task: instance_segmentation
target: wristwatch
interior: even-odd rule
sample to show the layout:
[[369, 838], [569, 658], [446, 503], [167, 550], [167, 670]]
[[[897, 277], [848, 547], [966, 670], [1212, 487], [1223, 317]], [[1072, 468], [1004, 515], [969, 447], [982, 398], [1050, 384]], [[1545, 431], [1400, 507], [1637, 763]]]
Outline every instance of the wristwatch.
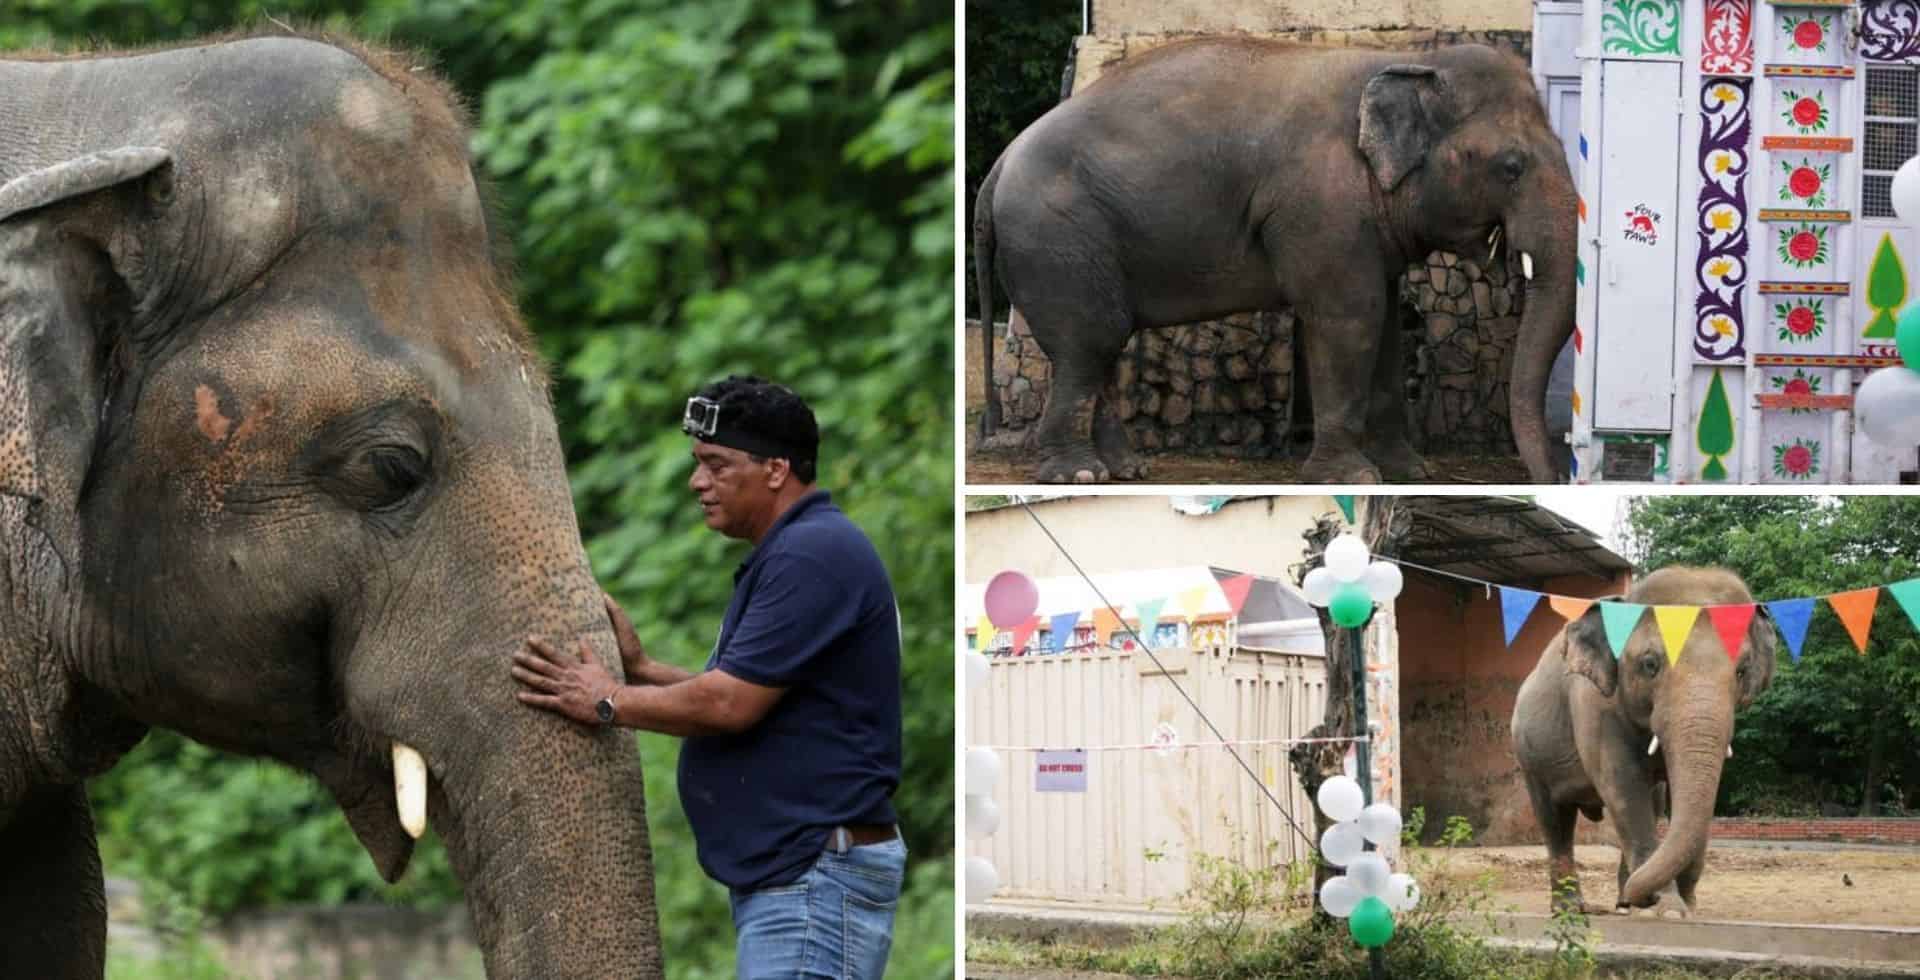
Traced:
[[598, 701], [595, 705], [596, 716], [602, 725], [609, 725], [613, 723], [615, 718], [615, 710], [613, 698], [613, 691]]

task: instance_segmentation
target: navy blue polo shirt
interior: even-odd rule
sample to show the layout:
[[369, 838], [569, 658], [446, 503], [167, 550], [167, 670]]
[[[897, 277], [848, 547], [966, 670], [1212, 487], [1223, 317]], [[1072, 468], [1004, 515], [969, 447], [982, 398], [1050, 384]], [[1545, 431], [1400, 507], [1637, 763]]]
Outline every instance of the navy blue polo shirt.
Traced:
[[735, 588], [708, 666], [757, 685], [785, 688], [785, 693], [760, 722], [742, 734], [687, 737], [679, 757], [679, 794], [696, 839], [699, 862], [710, 877], [739, 891], [789, 884], [814, 864], [836, 825], [896, 823], [890, 799], [899, 782], [902, 743], [900, 624], [891, 583], [881, 559], [866, 535], [818, 489], [792, 504], [735, 572]]

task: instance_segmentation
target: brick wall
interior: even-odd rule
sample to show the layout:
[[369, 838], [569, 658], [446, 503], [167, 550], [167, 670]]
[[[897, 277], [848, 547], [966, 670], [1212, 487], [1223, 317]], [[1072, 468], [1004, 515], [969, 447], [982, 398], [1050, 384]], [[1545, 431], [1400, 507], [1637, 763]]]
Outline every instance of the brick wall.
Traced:
[[[1836, 841], [1862, 843], [1920, 844], [1920, 818], [1715, 818], [1710, 834], [1717, 838], [1806, 841]], [[1664, 820], [1660, 832], [1666, 832]]]

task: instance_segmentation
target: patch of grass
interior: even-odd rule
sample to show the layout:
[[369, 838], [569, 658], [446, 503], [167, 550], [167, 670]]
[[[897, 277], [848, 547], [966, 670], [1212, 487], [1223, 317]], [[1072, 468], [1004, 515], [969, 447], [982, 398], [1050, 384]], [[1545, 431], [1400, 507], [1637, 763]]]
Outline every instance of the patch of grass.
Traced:
[[168, 941], [158, 956], [142, 957], [123, 952], [109, 952], [106, 967], [106, 980], [241, 980], [225, 966], [213, 944], [197, 935], [187, 935]]

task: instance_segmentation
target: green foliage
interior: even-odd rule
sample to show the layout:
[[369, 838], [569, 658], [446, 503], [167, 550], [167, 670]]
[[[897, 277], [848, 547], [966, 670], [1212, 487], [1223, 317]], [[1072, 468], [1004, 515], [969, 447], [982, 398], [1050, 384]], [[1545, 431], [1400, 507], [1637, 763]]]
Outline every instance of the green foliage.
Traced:
[[106, 968], [106, 980], [232, 980], [233, 976], [225, 966], [215, 946], [196, 932], [169, 942], [154, 956], [143, 956], [113, 948], [109, 950]]
[[[1718, 805], [1721, 813], [1808, 813], [1824, 802], [1862, 809], [1904, 811], [1920, 804], [1920, 637], [1890, 596], [1881, 595], [1865, 656], [1858, 653], [1831, 609], [1819, 602], [1798, 664], [1781, 641], [1772, 686], [1736, 720], [1734, 755], [1723, 771]], [[1675, 563], [1726, 565], [1741, 574], [1759, 601], [1820, 595], [1898, 581], [1920, 574], [1920, 497], [1703, 496], [1646, 498], [1630, 509], [1631, 550], [1645, 571]]]
[[[952, 510], [953, 28], [949, 8], [903, 0], [716, 0], [712, 3], [482, 0], [154, 0], [29, 0], [0, 12], [0, 45], [67, 47], [86, 37], [123, 44], [177, 40], [262, 19], [327, 24], [425, 49], [477, 110], [473, 152], [496, 191], [517, 264], [520, 306], [556, 369], [554, 398], [589, 556], [602, 583], [628, 608], [654, 656], [689, 667], [702, 667], [745, 548], [705, 529], [685, 487], [691, 466], [677, 416], [690, 391], [729, 372], [754, 372], [792, 386], [814, 406], [822, 432], [821, 484], [876, 543], [893, 577], [905, 629], [906, 746], [903, 784], [895, 797], [914, 859], [893, 953], [896, 975], [950, 975], [952, 891]], [[137, 874], [166, 902], [215, 914], [251, 904], [360, 898], [438, 903], [457, 897], [435, 844], [425, 844], [401, 887], [382, 886], [330, 800], [304, 777], [156, 735], [95, 788], [109, 862]], [[675, 977], [718, 977], [732, 972], [726, 893], [701, 875], [674, 785], [677, 740], [641, 735], [662, 923]]]
[[1599, 940], [1598, 933], [1591, 929], [1590, 919], [1579, 903], [1579, 886], [1577, 876], [1570, 875], [1556, 881], [1555, 889], [1558, 900], [1554, 904], [1550, 923], [1546, 930], [1547, 938], [1554, 943], [1553, 969], [1560, 975], [1571, 978], [1585, 977], [1593, 972], [1597, 963], [1590, 947]]

